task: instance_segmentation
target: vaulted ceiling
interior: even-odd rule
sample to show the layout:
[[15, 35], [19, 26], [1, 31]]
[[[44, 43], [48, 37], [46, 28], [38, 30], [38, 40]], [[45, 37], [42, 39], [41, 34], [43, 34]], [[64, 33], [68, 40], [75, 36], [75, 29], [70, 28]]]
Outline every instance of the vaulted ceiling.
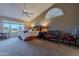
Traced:
[[[24, 6], [24, 4], [22, 3], [0, 3], [0, 16], [3, 16], [13, 18], [22, 20], [28, 20], [29, 19], [26, 15], [26, 18], [24, 19], [23, 12], [22, 13]], [[38, 16], [39, 15], [47, 9], [53, 5], [55, 4], [53, 3], [26, 3], [25, 7], [27, 11], [32, 12], [34, 14], [30, 17], [30, 21], [31, 20]]]

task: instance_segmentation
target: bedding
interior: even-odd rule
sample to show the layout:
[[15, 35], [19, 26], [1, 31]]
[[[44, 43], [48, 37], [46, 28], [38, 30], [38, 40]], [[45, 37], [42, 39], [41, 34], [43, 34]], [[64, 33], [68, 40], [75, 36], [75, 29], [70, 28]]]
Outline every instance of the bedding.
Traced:
[[24, 33], [20, 33], [18, 36], [23, 40], [27, 39], [25, 38], [32, 36], [30, 37], [34, 36], [38, 36], [39, 32], [37, 31], [32, 31], [30, 32]]

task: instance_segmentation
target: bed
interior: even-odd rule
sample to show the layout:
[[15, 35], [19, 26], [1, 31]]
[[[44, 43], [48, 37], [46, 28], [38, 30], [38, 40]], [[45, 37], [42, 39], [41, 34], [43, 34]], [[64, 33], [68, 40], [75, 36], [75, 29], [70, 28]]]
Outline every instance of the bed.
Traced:
[[31, 38], [36, 38], [38, 36], [39, 32], [37, 31], [31, 31], [24, 33], [25, 32], [19, 33], [18, 38], [25, 41], [28, 40], [33, 39]]

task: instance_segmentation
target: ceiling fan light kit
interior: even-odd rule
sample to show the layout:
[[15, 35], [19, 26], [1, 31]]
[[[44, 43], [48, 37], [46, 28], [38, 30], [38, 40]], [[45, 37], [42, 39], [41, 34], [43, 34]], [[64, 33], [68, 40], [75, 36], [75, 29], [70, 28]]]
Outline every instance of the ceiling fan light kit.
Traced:
[[29, 17], [34, 14], [32, 13], [27, 11], [25, 7], [26, 6], [24, 2], [24, 5], [23, 14], [27, 16], [28, 17]]

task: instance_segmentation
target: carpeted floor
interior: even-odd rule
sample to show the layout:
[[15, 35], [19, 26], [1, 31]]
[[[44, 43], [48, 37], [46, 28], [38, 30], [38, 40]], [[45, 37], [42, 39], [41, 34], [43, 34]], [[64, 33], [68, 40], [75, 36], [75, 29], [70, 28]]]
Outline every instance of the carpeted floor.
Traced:
[[63, 56], [67, 55], [65, 56], [75, 55], [79, 55], [79, 48], [74, 47], [70, 47], [67, 45], [62, 44], [58, 43], [56, 43], [44, 40], [37, 39], [29, 41], [23, 41], [17, 38], [11, 38], [13, 39], [9, 39], [1, 41], [0, 42], [0, 55], [3, 56]]

